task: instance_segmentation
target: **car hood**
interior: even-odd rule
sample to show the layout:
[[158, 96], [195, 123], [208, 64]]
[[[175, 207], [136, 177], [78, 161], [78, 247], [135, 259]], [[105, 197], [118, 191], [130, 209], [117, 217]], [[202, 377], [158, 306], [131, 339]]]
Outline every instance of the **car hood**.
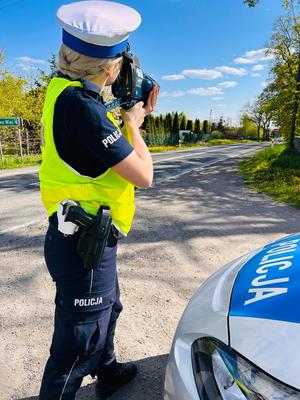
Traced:
[[177, 341], [177, 337], [189, 347], [196, 340], [200, 337], [207, 336], [212, 336], [222, 341], [223, 343], [228, 344], [228, 314], [233, 286], [236, 276], [243, 265], [257, 253], [257, 250], [239, 258], [227, 264], [207, 279], [194, 294], [183, 313], [175, 334], [173, 344]]
[[237, 273], [233, 284], [229, 309], [229, 345], [256, 365], [279, 380], [300, 390], [300, 383], [299, 375], [300, 365], [300, 233], [269, 244], [259, 251], [244, 264]]

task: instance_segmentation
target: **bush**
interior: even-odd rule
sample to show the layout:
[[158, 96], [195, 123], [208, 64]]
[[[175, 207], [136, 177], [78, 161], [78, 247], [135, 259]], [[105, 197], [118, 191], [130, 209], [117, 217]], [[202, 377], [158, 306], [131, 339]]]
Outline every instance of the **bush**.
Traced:
[[248, 125], [245, 127], [240, 127], [237, 132], [238, 136], [241, 137], [254, 140], [257, 139], [257, 129], [254, 124], [250, 124], [252, 125]]
[[225, 138], [228, 139], [238, 139], [239, 137], [238, 138], [238, 133], [236, 128], [227, 128], [224, 133], [225, 133]]
[[214, 130], [211, 134], [211, 138], [214, 139], [224, 139], [225, 137], [225, 135], [221, 132], [217, 130]]
[[0, 170], [5, 169], [22, 167], [23, 166], [30, 166], [37, 165], [41, 163], [41, 155], [34, 155], [24, 156], [22, 161], [19, 156], [15, 155], [5, 155], [2, 161], [0, 161]]

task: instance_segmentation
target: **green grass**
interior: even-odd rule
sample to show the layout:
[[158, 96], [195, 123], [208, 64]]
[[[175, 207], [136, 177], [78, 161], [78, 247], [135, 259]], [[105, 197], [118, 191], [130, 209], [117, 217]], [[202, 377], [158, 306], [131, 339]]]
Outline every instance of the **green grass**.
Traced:
[[181, 150], [186, 148], [190, 148], [201, 147], [205, 146], [205, 144], [199, 143], [196, 144], [182, 144], [180, 148], [177, 144], [177, 146], [148, 146], [149, 151], [154, 153], [157, 152], [167, 151], [174, 150]]
[[182, 144], [181, 147], [177, 146], [150, 146], [148, 147], [151, 153], [152, 152], [158, 152], [174, 150], [180, 150], [186, 148], [190, 148], [201, 147], [219, 145], [233, 144], [242, 143], [251, 143], [254, 141], [248, 140], [239, 140], [219, 139], [212, 139], [202, 143], [190, 144]]
[[255, 155], [241, 164], [238, 171], [243, 175], [247, 186], [270, 195], [277, 201], [282, 201], [295, 206], [300, 207], [300, 154], [294, 151], [288, 151], [286, 145], [276, 145], [276, 146], [265, 149]]
[[20, 157], [11, 155], [4, 155], [2, 163], [0, 160], [0, 170], [6, 169], [17, 168], [27, 166], [32, 166], [37, 165], [41, 163], [41, 155], [34, 155], [24, 156], [22, 162]]
[[211, 146], [218, 145], [234, 144], [241, 143], [252, 143], [255, 141], [249, 140], [240, 140], [222, 139], [211, 139], [206, 142], [209, 145], [213, 145]]

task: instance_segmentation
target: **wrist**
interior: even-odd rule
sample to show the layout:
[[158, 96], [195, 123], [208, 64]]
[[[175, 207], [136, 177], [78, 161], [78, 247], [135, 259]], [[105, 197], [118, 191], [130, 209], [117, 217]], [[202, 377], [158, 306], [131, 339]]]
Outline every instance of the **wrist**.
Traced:
[[124, 122], [125, 127], [130, 130], [130, 132], [134, 133], [135, 131], [139, 131], [139, 129], [137, 125], [138, 124], [136, 124], [133, 122]]

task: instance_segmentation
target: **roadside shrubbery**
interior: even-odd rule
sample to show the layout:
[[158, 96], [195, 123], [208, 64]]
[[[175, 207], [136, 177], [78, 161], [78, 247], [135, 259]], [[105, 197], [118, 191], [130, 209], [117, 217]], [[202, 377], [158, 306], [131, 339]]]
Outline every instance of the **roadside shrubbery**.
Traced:
[[222, 139], [211, 139], [206, 142], [209, 146], [212, 145], [225, 145], [229, 144], [246, 143], [251, 143], [254, 141], [250, 140], [240, 140]]
[[0, 169], [6, 169], [17, 168], [21, 166], [30, 166], [37, 165], [41, 163], [41, 155], [37, 155], [33, 154], [32, 155], [26, 156], [23, 157], [23, 161], [19, 156], [15, 155], [6, 155], [2, 162], [0, 162]]
[[214, 139], [223, 139], [225, 138], [225, 134], [217, 130], [214, 130], [211, 134], [211, 138]]

